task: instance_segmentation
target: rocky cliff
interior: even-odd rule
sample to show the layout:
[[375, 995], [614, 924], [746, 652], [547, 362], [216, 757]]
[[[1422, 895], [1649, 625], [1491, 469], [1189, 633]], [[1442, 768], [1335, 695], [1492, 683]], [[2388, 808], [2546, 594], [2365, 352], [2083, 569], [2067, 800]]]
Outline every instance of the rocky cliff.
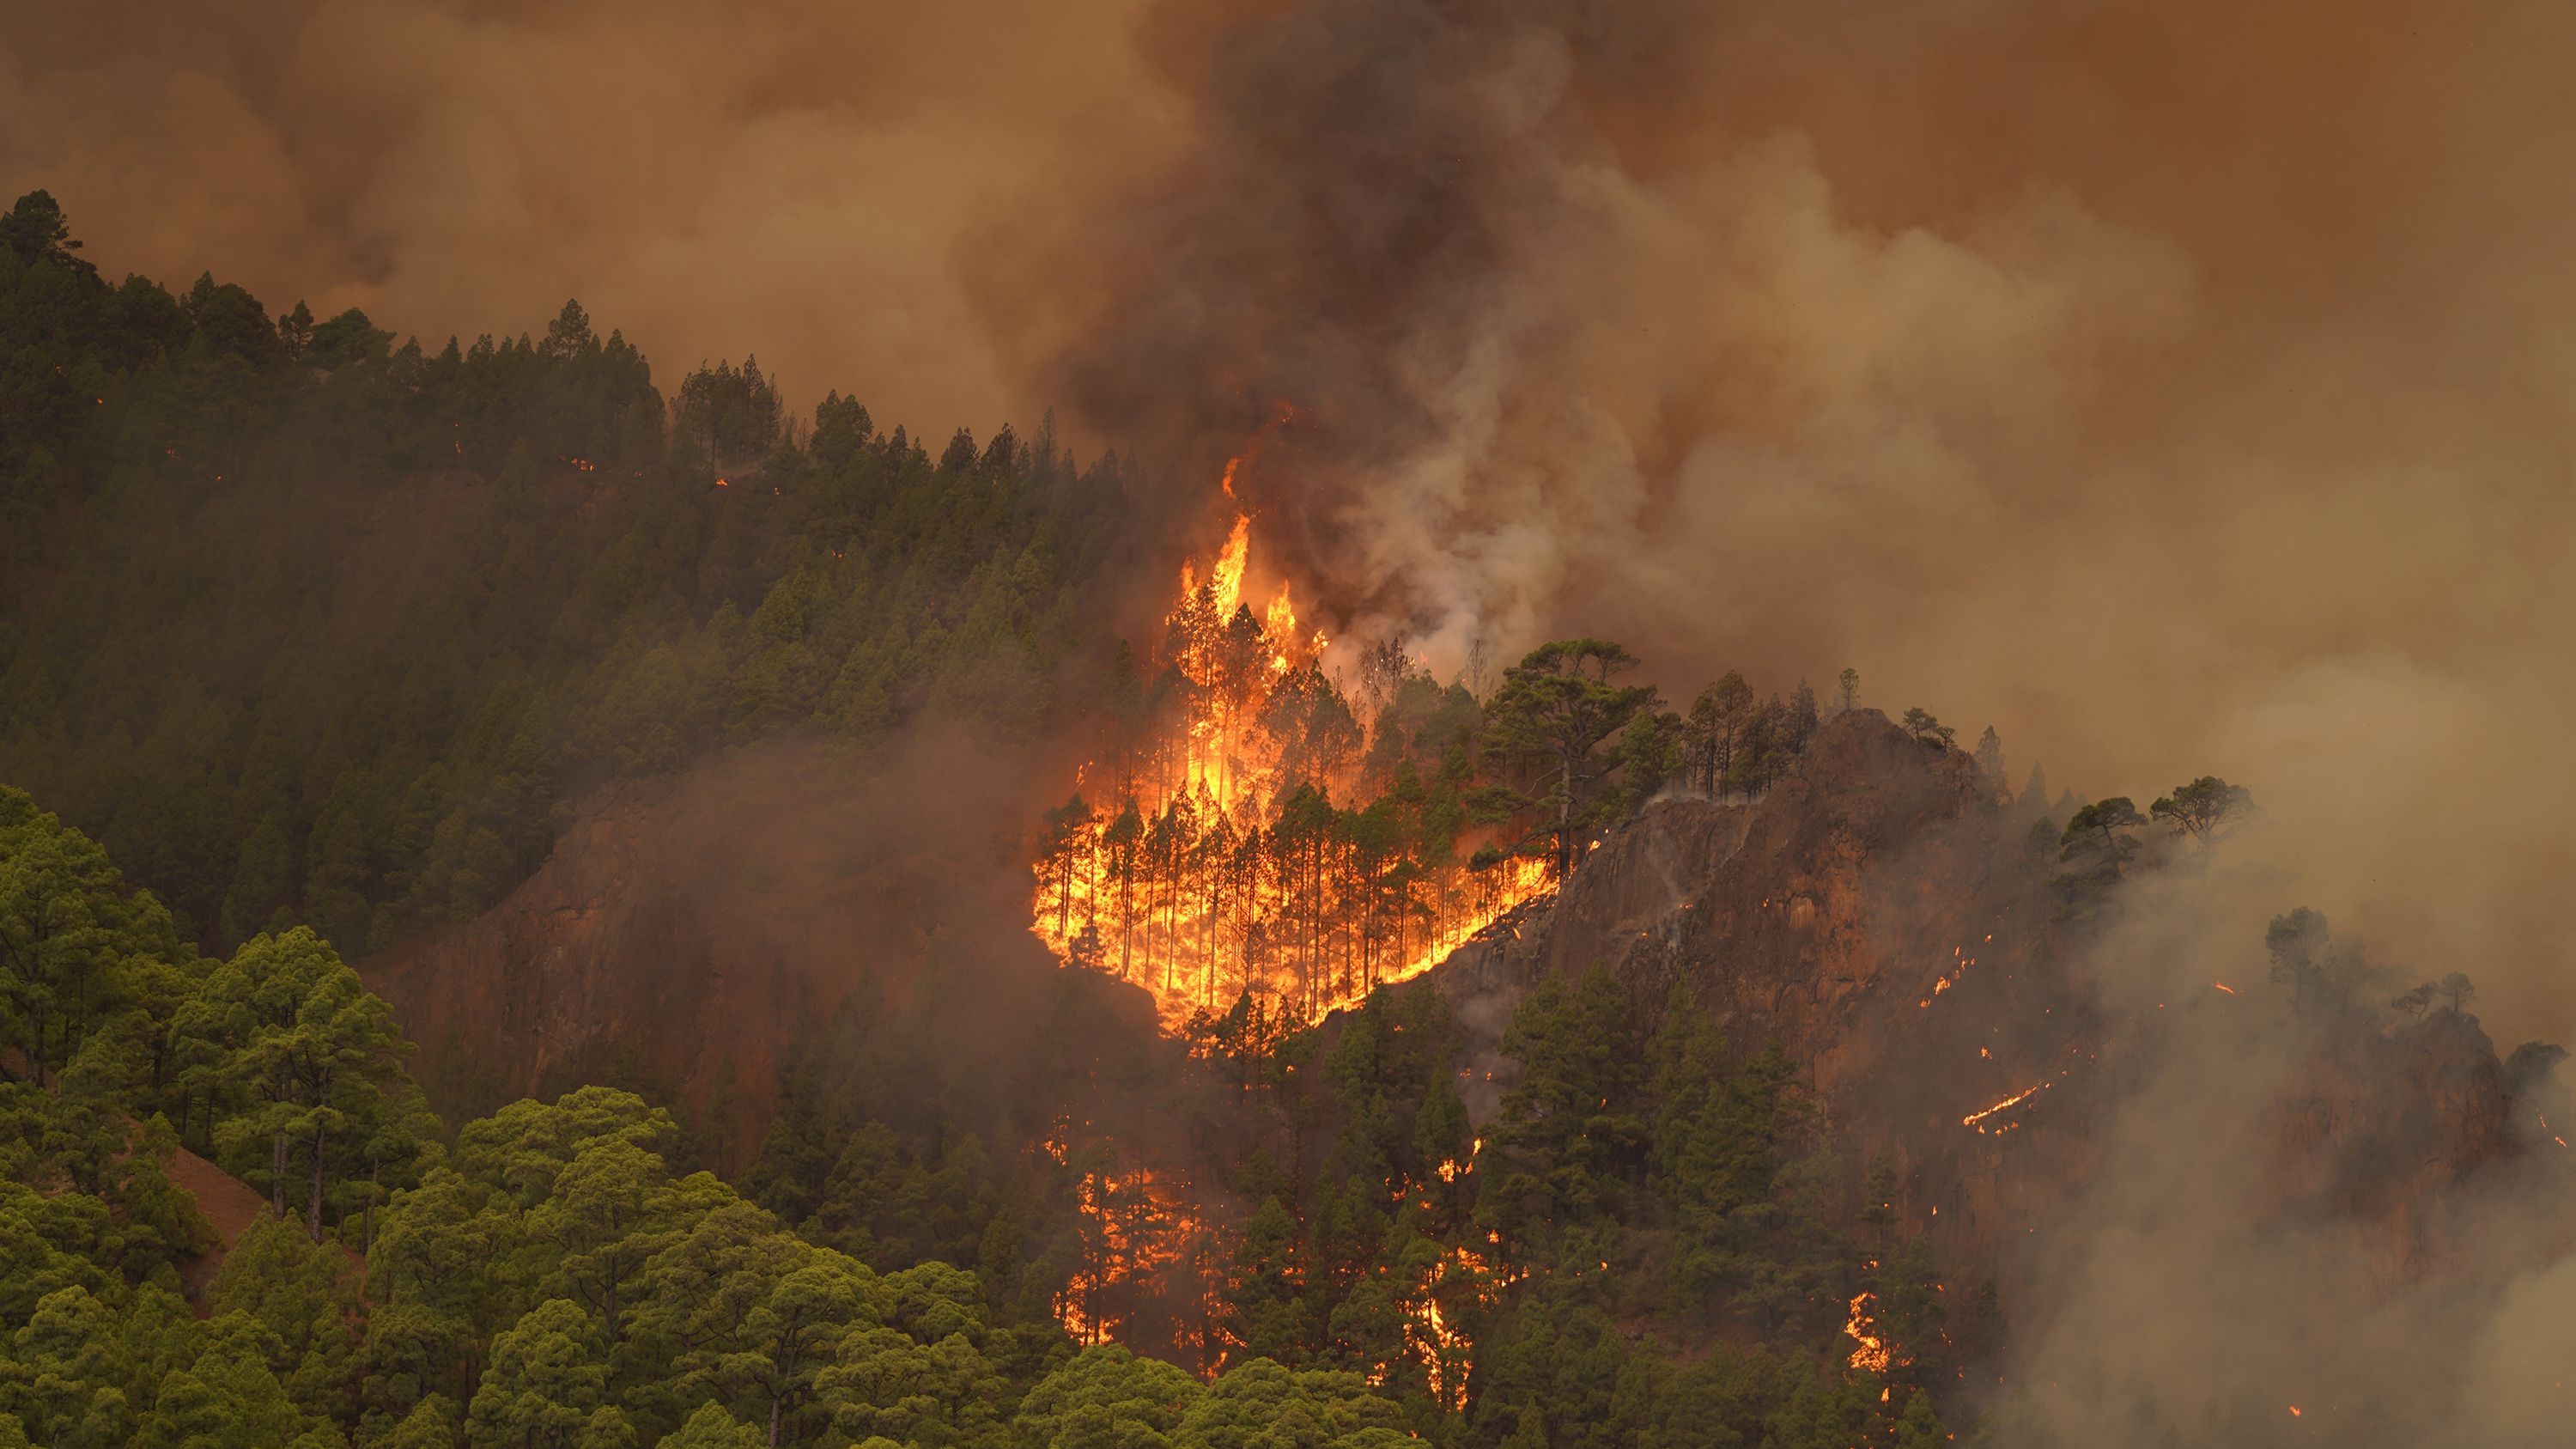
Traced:
[[[2117, 900], [2068, 890], [2053, 851], [2030, 846], [2035, 812], [2008, 807], [1965, 754], [1919, 742], [1872, 710], [1825, 723], [1793, 773], [1751, 804], [1666, 798], [1602, 836], [1559, 895], [1518, 911], [1407, 988], [1443, 994], [1479, 1057], [1474, 1108], [1488, 1112], [1511, 1071], [1498, 1046], [1513, 1007], [1544, 977], [1609, 967], [1644, 1013], [1656, 1012], [1677, 984], [1717, 1015], [1747, 1054], [1775, 1041], [1806, 1070], [1855, 1202], [1868, 1159], [1884, 1153], [1900, 1167], [1900, 1216], [1947, 1262], [1997, 1272], [2096, 1175], [2114, 1112], [2162, 1071], [2163, 1022], [2113, 1029], [2091, 961], [2093, 941]], [[2497, 1056], [2472, 1018], [2450, 1013], [2386, 1034], [2370, 1021], [2325, 1031], [2284, 1022], [2265, 1050], [2296, 1059], [2275, 1102], [2251, 1104], [2265, 1126], [2253, 1171], [2264, 1210], [2347, 1218], [2391, 1265], [2423, 1263], [2451, 1191], [2518, 1151]], [[2280, 1015], [2279, 1002], [2253, 995], [2228, 1000], [2248, 1013]]]

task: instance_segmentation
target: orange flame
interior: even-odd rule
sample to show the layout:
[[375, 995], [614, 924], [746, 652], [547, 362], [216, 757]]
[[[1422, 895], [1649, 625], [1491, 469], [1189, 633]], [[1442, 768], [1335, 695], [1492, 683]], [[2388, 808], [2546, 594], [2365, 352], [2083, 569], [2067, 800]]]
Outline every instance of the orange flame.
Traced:
[[[1144, 1301], [1165, 1298], [1187, 1282], [1193, 1268], [1199, 1280], [1199, 1320], [1213, 1322], [1223, 1276], [1215, 1267], [1216, 1237], [1193, 1211], [1189, 1186], [1143, 1166], [1122, 1170], [1113, 1165], [1084, 1169], [1074, 1187], [1080, 1224], [1077, 1261], [1055, 1303], [1055, 1317], [1078, 1344], [1093, 1346], [1113, 1341]], [[1059, 1164], [1071, 1165], [1070, 1129], [1062, 1122], [1040, 1148]]]
[[1891, 1352], [1883, 1337], [1876, 1332], [1877, 1326], [1871, 1307], [1875, 1295], [1864, 1290], [1849, 1301], [1849, 1315], [1843, 1331], [1856, 1343], [1847, 1360], [1853, 1369], [1875, 1373], [1884, 1373], [1891, 1364]]
[[[1285, 582], [1258, 612], [1249, 601], [1251, 521], [1239, 511], [1215, 557], [1184, 563], [1155, 660], [1173, 682], [1169, 712], [1107, 770], [1107, 800], [1077, 799], [1051, 818], [1036, 864], [1031, 928], [1064, 963], [1100, 969], [1151, 991], [1164, 1029], [1179, 1033], [1196, 1014], [1220, 1012], [1243, 995], [1272, 1000], [1302, 1022], [1357, 1003], [1371, 990], [1424, 972], [1506, 912], [1550, 887], [1545, 860], [1511, 858], [1488, 870], [1467, 870], [1458, 860], [1415, 862], [1283, 822], [1283, 807], [1301, 784], [1320, 788], [1327, 804], [1351, 799], [1362, 784], [1357, 748], [1317, 756], [1280, 719], [1348, 706], [1317, 663], [1327, 636], [1301, 625]], [[1222, 481], [1230, 492], [1239, 456]], [[1094, 761], [1076, 779], [1094, 779]]]
[[1990, 1129], [1984, 1125], [1987, 1119], [2018, 1105], [2051, 1085], [2047, 1080], [2013, 1095], [1982, 1110], [1962, 1118], [1962, 1126], [1976, 1127], [1979, 1132], [2012, 1130], [2019, 1123], [2005, 1123]]
[[1464, 1409], [1466, 1384], [1472, 1368], [1472, 1342], [1443, 1306], [1442, 1296], [1447, 1294], [1453, 1306], [1491, 1307], [1520, 1275], [1499, 1269], [1482, 1255], [1462, 1246], [1453, 1248], [1429, 1268], [1415, 1287], [1406, 1314], [1405, 1342], [1409, 1354], [1423, 1364], [1434, 1400], [1452, 1413]]

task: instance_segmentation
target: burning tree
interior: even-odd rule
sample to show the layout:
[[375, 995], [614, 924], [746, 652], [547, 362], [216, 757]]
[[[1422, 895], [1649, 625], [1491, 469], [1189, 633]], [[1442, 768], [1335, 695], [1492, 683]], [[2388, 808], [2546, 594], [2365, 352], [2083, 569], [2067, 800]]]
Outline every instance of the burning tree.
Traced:
[[1750, 799], [1789, 768], [1819, 723], [1813, 691], [1759, 701], [1733, 672], [1704, 694], [1688, 719], [1659, 711], [1653, 687], [1620, 682], [1639, 662], [1616, 642], [1585, 638], [1546, 643], [1509, 668], [1489, 701], [1457, 682], [1442, 686], [1396, 636], [1360, 650], [1356, 696], [1324, 664], [1327, 636], [1300, 621], [1286, 584], [1257, 607], [1250, 594], [1251, 520], [1239, 513], [1215, 557], [1185, 563], [1157, 642], [1142, 658], [1122, 644], [1107, 735], [1063, 802], [1045, 813], [1034, 846], [1031, 927], [1065, 965], [1109, 972], [1154, 994], [1164, 1028], [1215, 1046], [1218, 1017], [1247, 996], [1273, 1002], [1278, 1016], [1303, 1025], [1425, 970], [1511, 909], [1553, 888], [1600, 829], [1671, 782]]
[[[1548, 887], [1550, 861], [1496, 851], [1468, 860], [1473, 699], [1455, 686], [1443, 690], [1394, 643], [1370, 651], [1367, 697], [1379, 706], [1373, 732], [1320, 661], [1326, 637], [1301, 626], [1285, 586], [1257, 613], [1245, 595], [1250, 520], [1239, 515], [1215, 559], [1187, 565], [1147, 670], [1133, 672], [1107, 749], [1099, 802], [1079, 790], [1045, 817], [1038, 844], [1032, 928], [1065, 963], [1094, 966], [1151, 990], [1169, 1028], [1250, 995], [1274, 998], [1301, 1021], [1362, 999], [1375, 986], [1417, 974], [1512, 906]], [[1617, 714], [1591, 743], [1625, 722]]]

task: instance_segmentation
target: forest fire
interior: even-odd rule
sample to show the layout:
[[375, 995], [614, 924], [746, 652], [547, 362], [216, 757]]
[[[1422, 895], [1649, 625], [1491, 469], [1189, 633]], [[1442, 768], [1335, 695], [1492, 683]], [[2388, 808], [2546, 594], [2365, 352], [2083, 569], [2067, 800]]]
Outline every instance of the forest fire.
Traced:
[[1864, 1290], [1849, 1301], [1845, 1333], [1855, 1344], [1847, 1359], [1851, 1368], [1864, 1372], [1884, 1373], [1891, 1364], [1891, 1352], [1882, 1335], [1877, 1332], [1877, 1325], [1872, 1308], [1875, 1295]]
[[1081, 1224], [1079, 1257], [1055, 1303], [1055, 1317], [1076, 1342], [1087, 1346], [1112, 1342], [1152, 1300], [1161, 1299], [1160, 1315], [1174, 1321], [1177, 1347], [1208, 1319], [1208, 1303], [1169, 1302], [1173, 1293], [1195, 1282], [1201, 1301], [1213, 1294], [1216, 1282], [1209, 1225], [1198, 1216], [1191, 1184], [1140, 1165], [1126, 1168], [1103, 1158], [1104, 1145], [1076, 1150], [1069, 1126], [1061, 1123], [1040, 1150], [1061, 1165], [1076, 1168], [1075, 1205]]
[[1406, 1346], [1423, 1364], [1434, 1400], [1453, 1413], [1464, 1406], [1468, 1378], [1472, 1368], [1472, 1341], [1443, 1308], [1441, 1294], [1450, 1293], [1453, 1303], [1469, 1300], [1478, 1305], [1490, 1305], [1513, 1278], [1496, 1272], [1483, 1256], [1463, 1246], [1453, 1248], [1425, 1271], [1417, 1289], [1419, 1299], [1406, 1311]]
[[1240, 512], [1215, 558], [1186, 564], [1158, 647], [1106, 754], [1078, 773], [1077, 786], [1098, 781], [1098, 803], [1079, 792], [1049, 815], [1034, 867], [1033, 930], [1064, 964], [1107, 972], [1152, 992], [1165, 1030], [1179, 1031], [1196, 1014], [1221, 1012], [1244, 995], [1267, 998], [1302, 1022], [1359, 1002], [1372, 988], [1420, 974], [1508, 910], [1549, 888], [1549, 863], [1525, 856], [1461, 859], [1465, 821], [1443, 759], [1414, 760], [1387, 722], [1402, 691], [1440, 702], [1444, 694], [1397, 646], [1374, 651], [1356, 701], [1320, 664], [1327, 637], [1301, 624], [1285, 583], [1257, 610], [1247, 597], [1251, 519]]
[[1982, 1110], [1962, 1117], [1962, 1125], [1972, 1127], [1981, 1133], [2009, 1131], [2020, 1124], [2016, 1122], [2005, 1122], [1988, 1127], [1988, 1120], [2022, 1103], [2052, 1084], [2044, 1081], [2036, 1085], [2006, 1098]]
[[1440, 1181], [1446, 1184], [1453, 1184], [1459, 1181], [1467, 1172], [1475, 1153], [1482, 1150], [1483, 1140], [1480, 1136], [1474, 1140], [1466, 1161], [1453, 1158], [1445, 1159], [1436, 1166], [1435, 1172]]
[[[1964, 979], [1968, 969], [1976, 964], [1976, 958], [1964, 956], [1964, 948], [1953, 948], [1954, 965], [1949, 969], [1937, 975], [1931, 988], [1918, 1002], [1918, 1008], [1928, 1009], [1935, 998], [1947, 992]], [[1991, 942], [1990, 934], [1986, 939]]]

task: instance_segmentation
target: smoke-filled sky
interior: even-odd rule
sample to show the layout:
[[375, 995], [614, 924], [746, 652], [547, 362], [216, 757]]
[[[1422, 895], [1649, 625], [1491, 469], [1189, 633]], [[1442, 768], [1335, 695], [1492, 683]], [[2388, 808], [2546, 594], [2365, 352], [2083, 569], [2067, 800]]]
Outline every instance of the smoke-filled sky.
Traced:
[[[102, 266], [184, 284], [208, 266], [282, 310], [299, 297], [429, 338], [537, 329], [570, 294], [647, 349], [666, 387], [697, 362], [755, 352], [800, 403], [839, 387], [928, 437], [1056, 409], [1068, 434], [1172, 464], [1194, 483], [1287, 405], [1297, 413], [1245, 479], [1261, 540], [1346, 639], [1401, 629], [1446, 670], [1480, 637], [1505, 654], [1560, 632], [1622, 638], [1678, 693], [1731, 665], [1772, 689], [1858, 667], [1864, 702], [2002, 730], [2015, 776], [2044, 761], [2054, 787], [2139, 797], [2208, 771], [2250, 786], [2270, 817], [2239, 843], [2226, 907], [2149, 911], [2103, 962], [2114, 998], [2259, 969], [2259, 921], [2312, 903], [2405, 981], [2465, 970], [2497, 1045], [2576, 1033], [2576, 200], [2576, 23], [2563, 0], [1484, 0], [1103, 0], [635, 5], [596, 0], [215, 0], [188, 7], [7, 3], [0, 38], [0, 195], [49, 186]], [[2433, 1324], [2469, 1383], [2461, 1442], [2547, 1443], [2563, 1418], [2519, 1344], [2559, 1345], [2576, 1298], [2565, 1262], [2491, 1306], [2307, 1291], [2299, 1276], [2332, 1247], [2246, 1230], [2220, 1137], [2280, 1063], [2224, 1040], [2159, 1079], [2118, 1124], [2028, 1359], [2050, 1425], [2152, 1443], [2139, 1403], [2188, 1421], [2232, 1395], [2269, 1408], [2297, 1345], [2344, 1333], [2311, 1377], [2362, 1389], [2420, 1371]]]
[[1345, 635], [1401, 628], [1447, 667], [1480, 635], [1505, 652], [1565, 631], [1623, 638], [1677, 688], [1738, 664], [1769, 688], [1859, 667], [1865, 702], [2001, 729], [2017, 773], [2041, 760], [2057, 786], [2140, 798], [2208, 770], [2252, 787], [2305, 897], [2392, 957], [2475, 975], [2499, 1037], [2575, 1035], [2576, 707], [2576, 273], [2576, 30], [2560, 0], [2427, 7], [2390, 0], [1825, 0], [1320, 0], [683, 6], [423, 0], [228, 0], [192, 7], [11, 5], [0, 62], [0, 186], [53, 188], [102, 265], [183, 283], [208, 266], [282, 307], [360, 305], [400, 332], [531, 331], [574, 293], [654, 356], [665, 385], [699, 360], [756, 353], [800, 401], [837, 386], [929, 436], [1058, 408], [1072, 434], [1203, 472], [1286, 403], [1300, 416], [1248, 484], [1264, 533]]
[[207, 266], [281, 310], [302, 296], [319, 312], [359, 304], [383, 325], [429, 337], [538, 331], [570, 295], [646, 349], [666, 389], [697, 363], [754, 352], [797, 400], [857, 387], [880, 414], [936, 436], [1044, 407], [1003, 372], [956, 276], [959, 248], [983, 233], [1016, 226], [1056, 148], [1131, 152], [1163, 103], [1143, 93], [1123, 16], [1096, 5], [831, 3], [627, 4], [604, 0], [223, 0], [179, 6], [121, 0], [66, 6], [0, 4], [0, 183], [51, 188], [110, 275], [132, 268], [181, 287]]

